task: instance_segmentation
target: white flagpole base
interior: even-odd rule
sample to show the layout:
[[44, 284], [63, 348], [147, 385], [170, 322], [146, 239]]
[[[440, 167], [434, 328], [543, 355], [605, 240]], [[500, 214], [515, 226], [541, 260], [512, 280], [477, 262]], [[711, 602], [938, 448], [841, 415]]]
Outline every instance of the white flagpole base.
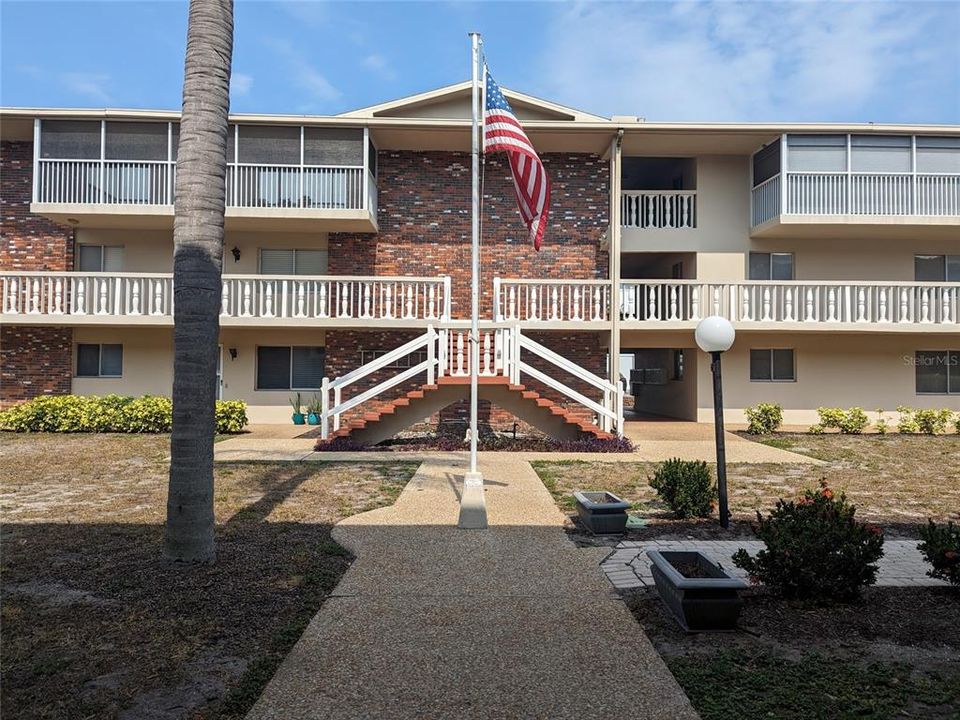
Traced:
[[458, 525], [459, 529], [486, 529], [488, 525], [482, 475], [478, 472], [466, 472], [464, 478], [464, 482], [461, 497]]

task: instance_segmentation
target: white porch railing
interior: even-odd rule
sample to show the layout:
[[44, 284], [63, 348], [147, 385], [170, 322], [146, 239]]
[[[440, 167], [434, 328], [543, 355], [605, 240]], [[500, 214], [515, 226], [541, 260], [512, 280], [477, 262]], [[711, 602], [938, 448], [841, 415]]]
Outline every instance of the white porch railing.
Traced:
[[[321, 387], [321, 438], [328, 438], [330, 433], [340, 428], [342, 414], [379, 396], [402, 382], [424, 374], [427, 385], [445, 376], [467, 379], [470, 375], [470, 334], [468, 330], [444, 327], [438, 330], [430, 325], [424, 334], [360, 367], [345, 375], [334, 379], [324, 378]], [[518, 325], [493, 324], [479, 332], [480, 347], [478, 375], [482, 377], [502, 376], [517, 385], [525, 374], [594, 412], [601, 430], [623, 434], [623, 390], [524, 335]], [[596, 391], [604, 399], [597, 401], [525, 361], [532, 356], [539, 358]], [[346, 400], [342, 396], [346, 388], [374, 373], [392, 369], [398, 371], [376, 385]], [[416, 353], [424, 361], [399, 369], [400, 361]]]
[[621, 318], [627, 322], [695, 322], [709, 315], [720, 315], [734, 322], [756, 322], [884, 324], [943, 324], [960, 326], [960, 283], [861, 283], [754, 281], [735, 283], [703, 283], [696, 281], [664, 281], [653, 280], [621, 283]]
[[751, 194], [751, 220], [754, 227], [781, 214], [781, 207], [785, 201], [784, 214], [809, 215], [960, 216], [960, 175], [948, 174], [813, 172], [788, 171], [786, 175], [786, 189], [781, 188], [781, 175], [777, 175], [754, 187]]
[[[271, 275], [224, 275], [220, 316], [230, 318], [319, 318], [373, 320], [444, 320], [450, 318], [451, 282], [449, 277], [282, 276]], [[111, 317], [173, 316], [173, 274], [46, 272], [1, 272], [0, 277], [0, 306], [4, 315], [99, 315]]]
[[610, 308], [611, 284], [610, 280], [546, 280], [506, 279], [496, 277], [493, 282], [494, 316], [496, 321], [518, 321], [522, 322], [537, 321], [606, 321], [609, 317]]
[[[349, 210], [376, 209], [376, 182], [371, 172], [362, 166], [274, 165], [240, 163], [227, 165], [227, 207], [248, 208], [293, 208]], [[176, 162], [171, 161], [78, 160], [39, 158], [37, 162], [34, 202], [45, 203], [173, 206]]]
[[669, 229], [692, 228], [696, 227], [696, 191], [676, 190], [665, 190], [661, 191], [625, 191], [621, 193], [621, 218], [623, 227], [646, 229], [650, 228]]

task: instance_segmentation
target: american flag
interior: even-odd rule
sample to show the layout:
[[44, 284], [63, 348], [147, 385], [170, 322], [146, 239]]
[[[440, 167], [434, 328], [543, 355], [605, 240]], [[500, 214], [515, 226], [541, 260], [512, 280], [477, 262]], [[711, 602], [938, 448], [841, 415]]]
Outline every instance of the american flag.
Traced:
[[483, 144], [484, 153], [502, 151], [507, 153], [520, 214], [529, 231], [529, 238], [535, 249], [539, 251], [546, 226], [550, 203], [550, 184], [541, 161], [500, 88], [490, 74], [486, 72], [485, 102]]

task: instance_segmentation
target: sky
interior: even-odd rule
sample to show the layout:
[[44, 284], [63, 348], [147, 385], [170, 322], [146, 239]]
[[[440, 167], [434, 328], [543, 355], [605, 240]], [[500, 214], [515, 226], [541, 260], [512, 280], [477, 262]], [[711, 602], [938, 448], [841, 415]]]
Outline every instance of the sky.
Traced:
[[[236, 0], [231, 105], [233, 112], [335, 114], [465, 80], [470, 74], [469, 30], [482, 31], [489, 68], [502, 86], [602, 115], [634, 115], [657, 121], [797, 121], [960, 123], [960, 1], [778, 2], [345, 2]], [[0, 0], [0, 106], [177, 109], [180, 103], [188, 3], [177, 0], [92, 2], [80, 1]]]

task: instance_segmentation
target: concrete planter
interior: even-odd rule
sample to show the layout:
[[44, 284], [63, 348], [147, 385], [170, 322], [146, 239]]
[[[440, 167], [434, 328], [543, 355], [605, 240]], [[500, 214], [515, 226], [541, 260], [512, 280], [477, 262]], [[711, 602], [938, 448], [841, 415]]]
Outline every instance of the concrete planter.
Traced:
[[[652, 563], [652, 573], [659, 596], [682, 627], [688, 632], [734, 630], [743, 604], [739, 593], [748, 586], [744, 581], [730, 575], [703, 554], [695, 551], [657, 551], [651, 550], [646, 552]], [[686, 577], [678, 568], [695, 568], [699, 577]]]
[[630, 505], [611, 493], [602, 491], [598, 492], [578, 492], [574, 493], [579, 516], [584, 525], [594, 534], [623, 533], [627, 522], [627, 510]]

